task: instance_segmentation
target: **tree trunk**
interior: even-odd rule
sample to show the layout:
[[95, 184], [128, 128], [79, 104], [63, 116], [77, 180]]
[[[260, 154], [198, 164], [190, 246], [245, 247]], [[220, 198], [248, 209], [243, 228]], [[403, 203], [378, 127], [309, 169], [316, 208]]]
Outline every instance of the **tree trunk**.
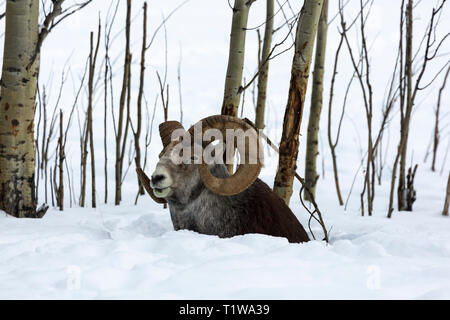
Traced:
[[[315, 197], [315, 188], [318, 177], [316, 166], [316, 160], [318, 153], [318, 138], [320, 118], [323, 100], [323, 84], [325, 57], [326, 50], [328, 19], [328, 0], [324, 0], [322, 11], [319, 21], [317, 34], [317, 38], [314, 69], [313, 76], [313, 81], [310, 113], [308, 125], [307, 138], [307, 144], [305, 170], [305, 181], [306, 187], [310, 190], [311, 195]], [[304, 196], [305, 200], [311, 201], [309, 192], [304, 192]]]
[[323, 0], [305, 0], [300, 16], [296, 33], [295, 48], [295, 52], [292, 65], [290, 85], [287, 104], [284, 117], [283, 126], [283, 130], [280, 145], [279, 163], [277, 172], [274, 183], [274, 192], [284, 200], [288, 205], [292, 194], [293, 181], [296, 169], [296, 165], [298, 153], [300, 128], [302, 117], [312, 55], [316, 31], [323, 3]]
[[89, 65], [89, 69], [88, 92], [88, 107], [86, 113], [86, 121], [83, 140], [82, 147], [82, 157], [81, 164], [82, 168], [81, 177], [81, 185], [80, 206], [83, 207], [85, 206], [86, 198], [87, 174], [87, 161], [89, 136], [91, 132], [90, 128], [90, 124], [92, 121], [92, 104], [93, 86], [93, 82], [94, 76], [92, 66], [93, 66], [94, 52], [93, 36], [93, 32], [90, 32], [90, 42]]
[[[327, 135], [328, 143], [330, 148], [332, 161], [333, 165], [333, 169], [336, 192], [340, 206], [344, 205], [340, 189], [339, 180], [336, 152], [337, 143], [338, 144], [341, 127], [340, 123], [338, 124], [338, 128], [335, 142], [332, 141], [331, 124], [332, 116], [331, 118], [332, 111], [334, 91], [334, 87], [337, 73], [337, 67], [339, 59], [339, 55], [341, 50], [345, 35], [345, 33], [342, 33], [340, 39], [339, 44], [336, 51], [334, 60], [334, 64], [331, 81], [329, 97], [328, 106], [328, 112]], [[343, 108], [341, 116], [341, 120], [345, 110]]]
[[449, 174], [447, 186], [446, 196], [445, 201], [443, 213], [444, 216], [448, 216], [449, 215], [450, 197], [450, 172]]
[[[122, 198], [122, 194], [121, 190], [122, 184], [123, 156], [124, 155], [127, 136], [126, 135], [126, 129], [123, 137], [124, 114], [128, 85], [128, 81], [130, 70], [131, 59], [130, 48], [130, 37], [131, 15], [131, 0], [127, 0], [126, 26], [125, 35], [126, 39], [125, 46], [125, 53], [124, 70], [122, 86], [119, 105], [119, 114], [117, 127], [116, 142], [115, 178], [115, 205], [119, 205]], [[125, 128], [127, 128], [128, 122], [126, 118]]]
[[413, 17], [412, 13], [413, 9], [413, 1], [409, 0], [406, 10], [406, 44], [405, 61], [406, 91], [406, 109], [401, 124], [401, 140], [403, 140], [400, 159], [400, 166], [398, 192], [398, 211], [405, 211], [407, 206], [406, 201], [407, 186], [406, 185], [406, 168], [407, 144], [409, 132], [409, 128], [413, 105], [412, 92], [412, 47]]
[[95, 67], [99, 48], [101, 27], [99, 22], [96, 46], [94, 43], [94, 33], [90, 32], [90, 43], [89, 66], [88, 95], [88, 106], [86, 114], [86, 121], [83, 145], [82, 166], [82, 180], [81, 189], [80, 206], [83, 207], [85, 206], [87, 178], [86, 179], [87, 167], [88, 143], [89, 141], [89, 149], [91, 165], [91, 195], [92, 207], [96, 208], [96, 190], [95, 167], [95, 160], [93, 136], [93, 130], [92, 126], [93, 118], [93, 105], [94, 85]]
[[435, 170], [436, 158], [439, 141], [439, 122], [440, 110], [441, 100], [442, 94], [445, 88], [449, 74], [450, 74], [450, 66], [449, 66], [444, 77], [443, 83], [439, 90], [438, 99], [435, 115], [435, 121], [434, 136], [433, 151], [432, 164], [431, 168], [434, 173]]
[[224, 97], [221, 114], [226, 115], [237, 116], [238, 108], [240, 101], [243, 67], [244, 63], [246, 31], [249, 11], [250, 7], [254, 0], [235, 0], [234, 4], [233, 13], [229, 52], [228, 64], [225, 83]]
[[[228, 64], [225, 82], [224, 97], [221, 112], [222, 115], [228, 115], [237, 117], [240, 100], [242, 84], [242, 78], [245, 53], [245, 45], [246, 33], [249, 10], [251, 5], [255, 0], [235, 0], [233, 10], [232, 25], [231, 29]], [[233, 170], [233, 163], [227, 165], [228, 171], [232, 174]]]
[[0, 115], [0, 208], [9, 214], [18, 217], [42, 217], [46, 210], [36, 211], [37, 202], [35, 191], [35, 167], [34, 122], [35, 101], [39, 59], [39, 55], [30, 67], [26, 68], [35, 52], [38, 36], [38, 26], [39, 2], [34, 0], [6, 1], [6, 19], [1, 90]]
[[269, 69], [269, 57], [271, 49], [273, 29], [274, 17], [274, 0], [267, 0], [265, 31], [261, 58], [260, 60], [262, 65], [259, 66], [260, 70], [258, 77], [258, 91], [256, 109], [255, 125], [257, 129], [264, 129], [265, 125], [264, 117], [265, 117], [266, 96], [268, 75]]
[[[137, 105], [137, 127], [134, 133], [134, 141], [136, 154], [135, 157], [135, 162], [136, 168], [141, 169], [141, 156], [140, 139], [142, 123], [142, 101], [144, 88], [145, 72], [145, 62], [147, 30], [147, 4], [145, 1], [143, 8], [143, 39], [141, 52], [140, 75], [140, 80], [138, 96]], [[138, 178], [138, 193], [143, 196], [145, 193], [143, 186], [140, 180]]]
[[60, 128], [59, 136], [60, 134], [59, 141], [59, 158], [58, 156], [59, 164], [59, 176], [58, 197], [58, 205], [61, 211], [65, 210], [64, 209], [64, 172], [63, 167], [65, 155], [64, 154], [64, 145], [63, 141], [64, 137], [63, 128], [63, 113], [61, 109], [60, 111]]
[[[94, 79], [96, 66], [96, 62], [100, 43], [101, 29], [101, 24], [99, 20], [97, 37], [97, 41], [94, 55], [92, 59], [90, 67], [89, 82], [89, 94], [88, 117], [89, 121], [88, 122], [89, 141], [90, 147], [91, 169], [91, 199], [92, 207], [96, 209], [96, 182], [95, 161], [93, 129], [93, 107], [94, 85]], [[94, 49], [93, 37], [93, 33], [91, 33], [91, 45]]]

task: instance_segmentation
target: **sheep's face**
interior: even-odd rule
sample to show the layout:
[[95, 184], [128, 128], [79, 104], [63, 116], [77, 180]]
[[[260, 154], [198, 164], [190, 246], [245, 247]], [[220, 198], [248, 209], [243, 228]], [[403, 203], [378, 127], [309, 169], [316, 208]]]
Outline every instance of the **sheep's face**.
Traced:
[[193, 187], [195, 187], [200, 181], [200, 177], [198, 171], [198, 165], [194, 164], [195, 156], [190, 157], [192, 161], [184, 161], [180, 163], [177, 152], [177, 150], [174, 145], [170, 145], [160, 154], [160, 158], [152, 175], [150, 184], [156, 197], [165, 199], [172, 198], [181, 199], [185, 195], [189, 194]]

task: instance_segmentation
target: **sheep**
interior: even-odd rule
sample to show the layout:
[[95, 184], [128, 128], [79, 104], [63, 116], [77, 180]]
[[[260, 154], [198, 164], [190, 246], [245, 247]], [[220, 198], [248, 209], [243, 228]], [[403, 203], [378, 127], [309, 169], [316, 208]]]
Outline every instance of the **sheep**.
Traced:
[[[214, 235], [224, 238], [247, 234], [255, 233], [287, 238], [288, 242], [295, 243], [308, 242], [309, 238], [304, 228], [284, 201], [272, 191], [268, 185], [258, 178], [262, 164], [260, 160], [253, 164], [247, 163], [241, 164], [233, 175], [229, 174], [226, 165], [222, 163], [197, 163], [180, 163], [174, 160], [174, 151], [181, 141], [172, 140], [172, 133], [176, 130], [181, 130], [188, 136], [194, 136], [195, 124], [187, 132], [178, 121], [166, 121], [160, 125], [160, 133], [164, 148], [159, 157], [159, 161], [150, 179], [141, 169], [137, 169], [139, 179], [153, 200], [159, 203], [168, 203], [172, 222], [175, 230], [185, 229], [208, 235]], [[201, 124], [202, 132], [211, 129], [225, 130], [230, 128], [256, 131], [244, 121], [234, 117], [217, 115], [200, 120], [197, 124]]]

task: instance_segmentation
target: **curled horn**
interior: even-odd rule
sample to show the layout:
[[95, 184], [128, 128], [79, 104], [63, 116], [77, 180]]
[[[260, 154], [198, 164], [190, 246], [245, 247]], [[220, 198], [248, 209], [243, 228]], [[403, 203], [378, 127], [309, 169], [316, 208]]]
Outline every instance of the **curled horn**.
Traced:
[[177, 129], [182, 129], [184, 130], [183, 126], [177, 121], [165, 121], [159, 125], [159, 129], [160, 135], [163, 145], [164, 149], [165, 148], [171, 143], [171, 140], [172, 132]]
[[150, 185], [150, 179], [144, 172], [141, 168], [136, 168], [136, 170], [138, 177], [139, 180], [142, 184], [147, 192], [154, 201], [158, 203], [166, 203], [166, 200], [159, 198], [154, 195], [153, 190]]
[[[245, 143], [245, 149], [240, 150], [243, 147], [238, 144], [237, 149], [240, 155], [240, 160], [244, 159], [244, 163], [239, 164], [237, 171], [231, 176], [224, 178], [219, 178], [212, 175], [207, 164], [203, 161], [199, 168], [199, 174], [203, 182], [208, 189], [213, 192], [220, 195], [229, 196], [240, 193], [247, 189], [257, 178], [262, 167], [262, 149], [259, 142], [258, 134], [254, 128], [244, 121], [236, 117], [221, 115], [216, 115], [202, 119], [189, 129], [190, 136], [194, 137], [194, 127], [199, 126], [201, 121], [202, 134], [209, 129], [217, 129], [221, 131], [225, 141], [226, 137], [226, 129], [242, 129], [243, 131], [252, 130], [248, 143]], [[254, 143], [256, 144], [258, 156], [255, 164], [245, 163], [250, 157], [248, 145]], [[207, 147], [204, 142], [202, 147]], [[211, 143], [206, 141], [206, 144]]]

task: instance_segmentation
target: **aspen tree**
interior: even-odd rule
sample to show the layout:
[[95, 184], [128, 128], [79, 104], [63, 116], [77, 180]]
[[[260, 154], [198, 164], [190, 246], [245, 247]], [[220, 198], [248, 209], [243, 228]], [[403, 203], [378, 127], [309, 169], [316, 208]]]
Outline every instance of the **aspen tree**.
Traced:
[[274, 183], [274, 192], [284, 200], [288, 205], [292, 194], [293, 182], [296, 169], [296, 164], [298, 155], [300, 127], [302, 119], [306, 92], [315, 37], [323, 2], [322, 0], [305, 0], [299, 19], [296, 32], [295, 47], [295, 52], [292, 64], [290, 85], [287, 105], [285, 111], [282, 136], [281, 138], [278, 168]]
[[260, 59], [262, 65], [259, 66], [260, 69], [258, 77], [258, 89], [256, 109], [256, 113], [255, 122], [256, 128], [260, 129], [264, 129], [265, 125], [265, 121], [264, 121], [266, 101], [267, 84], [269, 68], [269, 59], [271, 51], [274, 17], [274, 0], [267, 0], [266, 7], [266, 16], [265, 29], [262, 52]]
[[30, 65], [31, 60], [35, 53], [39, 35], [38, 23], [39, 9], [39, 1], [31, 0], [22, 0], [18, 1], [6, 1], [6, 16], [2, 75], [1, 84], [0, 119], [0, 208], [9, 214], [18, 217], [42, 217], [46, 210], [36, 211], [37, 201], [35, 191], [35, 157], [34, 134], [34, 115], [39, 59], [38, 55], [34, 58], [34, 62]]
[[248, 16], [251, 4], [256, 0], [235, 0], [233, 10], [232, 25], [231, 30], [228, 63], [225, 84], [224, 97], [221, 114], [226, 115], [237, 116], [237, 113], [240, 100], [245, 50], [245, 44]]
[[[327, 37], [328, 19], [328, 0], [324, 0], [321, 14], [318, 26], [314, 68], [313, 77], [311, 103], [310, 111], [307, 134], [307, 142], [305, 166], [305, 182], [312, 195], [315, 196], [315, 189], [318, 177], [316, 166], [316, 161], [318, 153], [318, 140], [319, 126], [323, 100], [323, 85], [325, 58]], [[304, 196], [306, 200], [310, 201], [310, 193], [305, 192]]]

